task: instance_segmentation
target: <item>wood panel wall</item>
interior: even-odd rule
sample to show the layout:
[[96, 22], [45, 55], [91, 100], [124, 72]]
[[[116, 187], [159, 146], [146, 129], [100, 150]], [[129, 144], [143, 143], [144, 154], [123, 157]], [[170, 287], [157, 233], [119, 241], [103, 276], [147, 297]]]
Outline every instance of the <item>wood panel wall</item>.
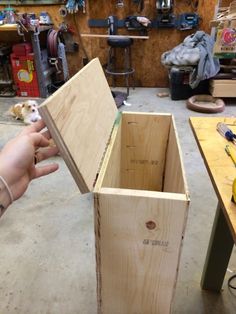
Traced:
[[220, 0], [220, 6], [223, 7], [228, 7], [233, 0]]
[[[167, 71], [161, 63], [160, 58], [162, 53], [173, 48], [184, 40], [186, 36], [197, 30], [181, 31], [174, 29], [159, 29], [149, 30], [149, 39], [145, 40], [135, 39], [132, 48], [132, 62], [135, 69], [135, 85], [146, 87], [164, 87], [168, 86], [168, 75]], [[80, 38], [77, 32], [84, 33], [107, 34], [107, 28], [88, 28], [88, 19], [105, 19], [110, 15], [116, 15], [120, 20], [130, 15], [141, 15], [146, 16], [150, 19], [154, 19], [157, 15], [156, 8], [156, 1], [152, 0], [144, 0], [145, 7], [141, 14], [137, 12], [137, 5], [131, 0], [124, 0], [125, 6], [122, 8], [116, 8], [116, 0], [106, 1], [108, 0], [86, 0], [86, 14], [81, 11], [74, 15], [69, 15], [65, 18], [64, 22], [69, 24], [75, 31], [74, 40], [79, 43], [80, 48], [78, 52], [72, 54], [68, 54], [69, 69], [71, 75], [75, 74], [83, 65], [83, 60], [86, 56], [81, 46]], [[106, 39], [102, 38], [88, 38], [82, 37], [83, 45], [89, 58], [99, 57], [102, 64], [107, 63], [107, 52], [108, 48]], [[209, 25], [209, 21], [214, 17], [215, 9], [218, 0], [199, 0], [198, 12], [201, 17], [200, 29], [210, 33]], [[17, 7], [18, 11], [23, 12], [32, 12], [39, 13], [46, 10], [50, 15], [56, 27], [56, 29], [63, 20], [59, 14], [60, 5], [53, 5], [49, 6]], [[191, 0], [175, 0], [174, 13], [178, 14], [186, 12], [193, 12], [191, 5]], [[118, 29], [119, 34], [127, 34], [126, 29]], [[137, 32], [128, 32], [128, 34], [138, 35]], [[119, 82], [122, 86], [123, 81]]]

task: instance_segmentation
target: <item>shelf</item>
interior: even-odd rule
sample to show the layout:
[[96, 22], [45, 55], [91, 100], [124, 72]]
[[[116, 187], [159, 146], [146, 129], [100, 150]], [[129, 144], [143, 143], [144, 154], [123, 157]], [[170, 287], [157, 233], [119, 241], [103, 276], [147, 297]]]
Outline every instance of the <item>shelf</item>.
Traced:
[[[17, 31], [18, 27], [18, 24], [2, 24], [4, 25], [0, 25], [0, 31]], [[40, 25], [38, 31], [39, 29], [39, 32], [45, 31], [50, 29], [54, 26], [52, 25]], [[32, 32], [35, 30], [33, 29], [28, 29], [27, 28], [28, 32]]]
[[4, 25], [0, 25], [0, 31], [17, 31], [17, 24], [2, 24]]

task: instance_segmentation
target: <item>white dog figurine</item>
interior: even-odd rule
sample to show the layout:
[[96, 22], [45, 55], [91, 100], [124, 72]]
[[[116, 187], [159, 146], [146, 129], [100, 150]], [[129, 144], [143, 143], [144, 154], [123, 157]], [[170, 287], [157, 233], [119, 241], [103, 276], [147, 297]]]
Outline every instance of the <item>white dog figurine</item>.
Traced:
[[22, 120], [25, 124], [31, 124], [41, 119], [41, 117], [38, 111], [38, 103], [34, 100], [27, 100], [22, 103], [18, 103], [14, 105], [10, 108], [10, 114], [18, 120]]

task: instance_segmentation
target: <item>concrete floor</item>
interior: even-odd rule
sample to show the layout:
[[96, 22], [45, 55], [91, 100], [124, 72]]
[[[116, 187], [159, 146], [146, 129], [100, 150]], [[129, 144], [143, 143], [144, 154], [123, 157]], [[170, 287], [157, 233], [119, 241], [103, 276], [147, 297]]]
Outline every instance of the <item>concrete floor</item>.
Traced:
[[[66, 166], [60, 157], [55, 157], [60, 166], [60, 170], [56, 173], [44, 178], [33, 181], [24, 196], [10, 207], [0, 220], [0, 314], [16, 314], [96, 314], [96, 288], [94, 246], [93, 207], [91, 194], [81, 196]], [[208, 313], [221, 314], [225, 313], [230, 314], [236, 313], [236, 293], [229, 291], [225, 280], [222, 292], [218, 294], [202, 291], [200, 287], [201, 275], [217, 203], [216, 197], [189, 125], [188, 120], [189, 116], [203, 116], [205, 115], [187, 110], [184, 101], [171, 101], [169, 97], [163, 98], [157, 97], [157, 92], [167, 90], [154, 88], [150, 89], [137, 88], [130, 92], [129, 102], [132, 106], [122, 106], [119, 110], [134, 111], [161, 112], [172, 113], [175, 118], [180, 141], [191, 198], [191, 202], [180, 266], [173, 310], [173, 314], [202, 314]], [[8, 99], [0, 98], [0, 148], [10, 138], [20, 131], [23, 126], [5, 114], [9, 104], [16, 103], [19, 99]], [[236, 272], [236, 252], [234, 249], [228, 268], [226, 279]], [[236, 108], [233, 102], [228, 102], [225, 110], [220, 116], [235, 116]]]

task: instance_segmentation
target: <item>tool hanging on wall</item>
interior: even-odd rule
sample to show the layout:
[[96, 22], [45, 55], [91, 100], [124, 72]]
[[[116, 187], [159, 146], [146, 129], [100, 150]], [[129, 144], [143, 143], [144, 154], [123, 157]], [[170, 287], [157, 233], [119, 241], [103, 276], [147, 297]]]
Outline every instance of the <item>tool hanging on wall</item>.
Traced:
[[157, 1], [156, 2], [156, 6], [157, 10], [161, 13], [167, 13], [172, 12], [173, 6], [173, 0], [159, 0]]
[[[73, 18], [74, 24], [76, 30], [76, 34], [78, 37], [79, 41], [79, 45], [77, 43], [73, 43], [73, 51], [69, 51], [72, 52], [78, 51], [78, 47], [80, 46], [80, 47], [82, 50], [84, 55], [83, 60], [83, 65], [85, 65], [89, 62], [89, 58], [82, 39], [80, 32], [79, 26], [76, 19], [75, 13], [77, 13], [79, 8], [82, 8], [84, 14], [86, 11], [86, 4], [85, 0], [68, 0], [66, 6], [62, 6], [59, 10], [59, 12], [60, 16], [64, 18], [66, 17], [68, 13], [71, 14], [73, 14]], [[67, 44], [66, 49], [68, 48], [68, 45]], [[66, 36], [64, 37], [69, 37], [67, 36]]]
[[65, 45], [65, 49], [66, 53], [73, 53], [78, 51], [79, 47], [78, 43], [74, 41], [74, 38], [75, 32], [73, 28], [64, 22], [60, 24], [59, 28], [61, 36], [61, 39], [64, 45]]
[[173, 13], [173, 4], [174, 6], [173, 0], [158, 0], [157, 2], [156, 0], [157, 16], [157, 27], [164, 28], [170, 28], [175, 27], [175, 16]]
[[[176, 28], [181, 31], [186, 30], [192, 29], [198, 27], [199, 23], [201, 19], [197, 13], [185, 13], [177, 15], [173, 14], [174, 6], [174, 0], [156, 0], [157, 18], [150, 20], [149, 19], [148, 28]], [[143, 24], [145, 30], [146, 25], [141, 22], [142, 26], [137, 24], [137, 21], [130, 21], [130, 16], [125, 19], [114, 19], [114, 27], [121, 28], [125, 27], [129, 30], [136, 30], [141, 29]], [[106, 27], [110, 26], [109, 20], [103, 19], [88, 19], [88, 27], [102, 27], [106, 28]], [[133, 3], [138, 4], [141, 10], [143, 10], [145, 1], [133, 0]], [[139, 18], [147, 18], [141, 16]], [[121, 2], [124, 3], [124, 1]]]
[[65, 48], [64, 44], [60, 42], [60, 32], [55, 31], [57, 30], [51, 29], [53, 30], [49, 30], [47, 37], [47, 48], [49, 56], [49, 63], [56, 68], [56, 72], [57, 76], [61, 74], [62, 74], [64, 82], [68, 80], [69, 78], [69, 74], [67, 61], [66, 57]]
[[59, 8], [59, 15], [63, 18], [65, 18], [67, 16], [68, 12], [66, 7], [64, 6], [63, 6]]
[[125, 25], [128, 30], [135, 30], [140, 32], [140, 35], [147, 35], [147, 30], [148, 32], [150, 25], [151, 27], [151, 22], [148, 18], [141, 16], [128, 16], [125, 20]]
[[200, 18], [198, 14], [194, 13], [184, 13], [179, 15], [177, 21], [176, 20], [177, 28], [177, 29], [182, 30], [187, 30], [195, 28], [199, 25], [199, 22]]
[[69, 72], [67, 60], [65, 50], [65, 45], [61, 42], [59, 42], [58, 47], [58, 57], [61, 62], [62, 70], [63, 74], [63, 78], [65, 82], [66, 81], [70, 78], [69, 76]]
[[68, 0], [65, 7], [66, 7], [67, 11], [69, 14], [73, 14], [77, 12], [78, 12], [79, 9], [82, 9], [83, 13], [86, 13], [86, 9], [85, 0]]

